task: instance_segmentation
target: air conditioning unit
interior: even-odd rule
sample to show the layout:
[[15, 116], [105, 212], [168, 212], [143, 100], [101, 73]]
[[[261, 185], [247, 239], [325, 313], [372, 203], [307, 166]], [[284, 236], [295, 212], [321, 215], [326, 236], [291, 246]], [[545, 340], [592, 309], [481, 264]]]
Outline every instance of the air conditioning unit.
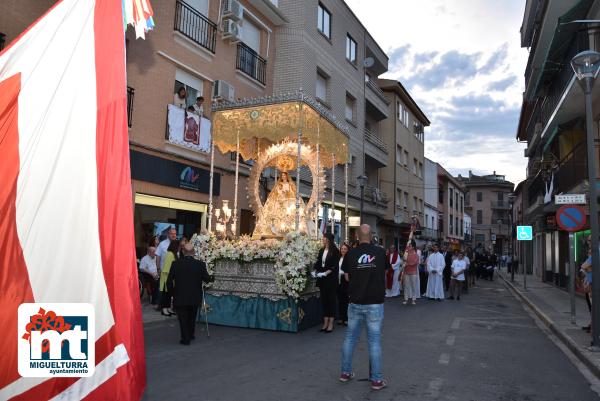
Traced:
[[234, 87], [226, 81], [220, 80], [215, 80], [213, 87], [213, 99], [218, 100], [225, 100], [231, 102], [235, 101], [235, 94]]
[[223, 13], [222, 15], [224, 19], [230, 19], [236, 21], [240, 21], [243, 17], [243, 12], [244, 8], [239, 1], [235, 0], [225, 0], [223, 7]]
[[222, 25], [222, 31], [223, 31], [222, 35], [223, 39], [229, 39], [233, 43], [241, 41], [241, 29], [239, 25], [235, 21], [228, 19], [224, 19]]

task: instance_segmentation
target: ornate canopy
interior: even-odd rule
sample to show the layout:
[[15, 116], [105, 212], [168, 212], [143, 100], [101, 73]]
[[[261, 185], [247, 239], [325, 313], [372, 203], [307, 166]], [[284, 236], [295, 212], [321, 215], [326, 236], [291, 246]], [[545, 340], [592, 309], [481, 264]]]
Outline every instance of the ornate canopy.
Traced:
[[333, 158], [329, 155], [335, 155], [335, 164], [342, 164], [347, 162], [349, 152], [347, 126], [339, 121], [326, 109], [313, 99], [300, 92], [296, 93], [232, 102], [213, 103], [212, 112], [212, 132], [214, 143], [222, 153], [236, 151], [236, 139], [239, 132], [240, 146], [240, 154], [245, 160], [256, 159], [259, 154], [272, 144], [297, 140], [298, 132], [302, 132], [301, 144], [310, 146], [314, 149], [319, 145], [322, 167], [332, 167]]

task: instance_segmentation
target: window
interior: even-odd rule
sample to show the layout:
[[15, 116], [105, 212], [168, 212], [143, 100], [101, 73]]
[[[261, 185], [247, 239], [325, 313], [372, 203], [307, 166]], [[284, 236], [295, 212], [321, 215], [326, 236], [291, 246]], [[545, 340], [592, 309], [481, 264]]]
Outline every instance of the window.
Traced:
[[396, 103], [397, 109], [397, 118], [400, 122], [402, 118], [402, 106], [400, 102], [401, 101], [397, 101]]
[[455, 208], [458, 212], [459, 208], [459, 195], [457, 190], [455, 193]]
[[327, 101], [327, 93], [328, 79], [325, 75], [318, 71], [317, 72], [316, 91], [316, 98], [322, 101], [325, 102]]
[[241, 33], [242, 41], [249, 47], [257, 53], [255, 54], [260, 54], [260, 45], [261, 31], [259, 27], [254, 23], [247, 18], [245, 16], [242, 21], [241, 28]]
[[441, 185], [439, 190], [438, 197], [438, 202], [441, 204], [445, 203], [444, 202], [444, 193], [442, 188]]
[[453, 215], [450, 215], [449, 220], [449, 235], [453, 235], [454, 229], [454, 224], [453, 226], [454, 219]]
[[418, 172], [418, 176], [422, 178], [423, 178], [423, 165], [420, 161], [419, 163]]
[[449, 188], [449, 204], [450, 208], [453, 208], [453, 204], [454, 192], [453, 188]]
[[396, 189], [396, 202], [395, 200], [396, 206], [400, 207], [401, 206], [402, 196], [402, 191], [400, 189]]
[[421, 198], [419, 201], [419, 210], [422, 214], [424, 212], [423, 201]]
[[498, 197], [497, 201], [501, 203], [503, 200], [503, 195], [505, 195], [501, 192], [498, 192], [497, 197]]
[[477, 210], [476, 213], [476, 224], [482, 224], [482, 219], [483, 221], [482, 214], [482, 210]]
[[319, 3], [318, 8], [317, 28], [322, 34], [328, 38], [331, 38], [331, 14], [323, 5]]
[[458, 217], [455, 217], [455, 235], [457, 235], [458, 237], [459, 229]]
[[479, 202], [483, 201], [482, 200], [482, 192], [477, 192], [476, 195], [476, 200]]
[[354, 97], [353, 97], [348, 93], [346, 93], [346, 97], [345, 116], [346, 120], [352, 123], [355, 123], [355, 109], [356, 101]]
[[186, 107], [193, 105], [196, 101], [197, 97], [202, 95], [203, 85], [203, 81], [190, 74], [185, 71], [177, 69], [175, 74], [174, 95], [174, 99], [175, 99], [180, 88], [184, 88], [186, 91], [186, 100], [185, 98]]
[[464, 224], [462, 218], [460, 221], [460, 236], [463, 237], [464, 235], [464, 230], [463, 232]]
[[409, 194], [405, 192], [404, 195], [404, 203], [403, 205], [405, 209], [408, 209], [408, 204]]
[[413, 211], [417, 211], [418, 209], [418, 201], [416, 196], [414, 196], [413, 199]]
[[356, 64], [356, 54], [357, 44], [355, 40], [349, 35], [347, 35], [346, 40], [346, 59], [351, 62], [351, 63]]
[[397, 116], [398, 120], [402, 122], [402, 124], [408, 127], [408, 121], [409, 119], [408, 114], [408, 110], [403, 106], [401, 102], [397, 101]]
[[464, 205], [463, 196], [461, 196], [460, 199], [460, 207], [459, 211], [462, 213], [464, 213]]
[[413, 174], [418, 175], [417, 168], [418, 170], [418, 162], [416, 158], [414, 158], [413, 161], [413, 167], [412, 165]]
[[209, 7], [208, 0], [186, 0], [187, 5], [188, 4], [203, 15], [208, 17], [208, 9]]
[[399, 145], [397, 145], [396, 150], [396, 162], [398, 165], [402, 165], [403, 163], [403, 151], [401, 146]]
[[405, 150], [404, 153], [404, 166], [408, 168], [408, 165], [409, 155], [408, 151]]

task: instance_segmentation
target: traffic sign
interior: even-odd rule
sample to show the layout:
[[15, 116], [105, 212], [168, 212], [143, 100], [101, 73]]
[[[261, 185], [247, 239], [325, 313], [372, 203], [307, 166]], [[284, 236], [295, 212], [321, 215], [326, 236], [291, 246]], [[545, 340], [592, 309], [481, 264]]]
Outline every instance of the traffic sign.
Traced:
[[582, 230], [586, 225], [586, 211], [582, 207], [575, 205], [565, 205], [560, 207], [556, 213], [556, 220], [558, 224], [561, 229], [570, 232], [574, 232]]
[[496, 241], [496, 234], [491, 234], [491, 239], [492, 241]]
[[529, 241], [533, 240], [533, 233], [532, 226], [517, 226], [517, 240], [522, 240]]
[[585, 194], [562, 194], [560, 195], [555, 195], [555, 204], [560, 205], [586, 204], [586, 198]]

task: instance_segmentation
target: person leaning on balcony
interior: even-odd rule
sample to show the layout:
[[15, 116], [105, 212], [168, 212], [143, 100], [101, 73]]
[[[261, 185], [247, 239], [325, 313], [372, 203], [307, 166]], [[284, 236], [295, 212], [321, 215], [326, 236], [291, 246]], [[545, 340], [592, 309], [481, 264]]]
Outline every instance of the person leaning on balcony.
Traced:
[[193, 112], [199, 115], [199, 116], [203, 116], [204, 112], [203, 108], [204, 98], [204, 97], [199, 95], [196, 100], [196, 101], [191, 107]]
[[173, 103], [174, 105], [182, 108], [186, 108], [186, 101], [187, 93], [186, 89], [182, 85], [174, 95], [174, 99]]

